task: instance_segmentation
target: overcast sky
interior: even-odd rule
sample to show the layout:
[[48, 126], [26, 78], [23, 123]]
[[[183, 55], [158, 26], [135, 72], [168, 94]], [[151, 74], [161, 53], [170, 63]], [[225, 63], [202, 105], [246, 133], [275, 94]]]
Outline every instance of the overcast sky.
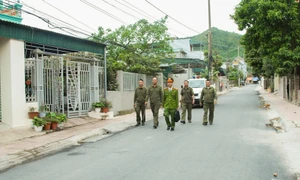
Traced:
[[[24, 0], [21, 1], [38, 10], [74, 25], [90, 33], [95, 32], [99, 26], [114, 29], [120, 27], [121, 25], [135, 23], [138, 19], [145, 18], [159, 19], [166, 16], [144, 0], [85, 0], [88, 2], [93, 4], [117, 17], [117, 20], [99, 11], [94, 9], [83, 2], [79, 0]], [[208, 0], [147, 0], [151, 3], [178, 21], [190, 28], [189, 29], [181, 25], [175, 21], [169, 18], [167, 25], [168, 25], [170, 34], [179, 37], [191, 36], [202, 32], [208, 29]], [[241, 34], [243, 34], [243, 32], [237, 30], [237, 25], [231, 20], [229, 15], [234, 13], [234, 8], [241, 0], [211, 0], [212, 27], [216, 27], [220, 29]], [[23, 24], [29, 25], [49, 30], [46, 23], [33, 16], [23, 13]], [[46, 3], [49, 3], [78, 20], [78, 22], [55, 9]], [[141, 10], [144, 14], [142, 14], [132, 6], [130, 4], [134, 5]], [[53, 22], [57, 22], [57, 20], [50, 20]], [[28, 6], [23, 8], [28, 10]]]

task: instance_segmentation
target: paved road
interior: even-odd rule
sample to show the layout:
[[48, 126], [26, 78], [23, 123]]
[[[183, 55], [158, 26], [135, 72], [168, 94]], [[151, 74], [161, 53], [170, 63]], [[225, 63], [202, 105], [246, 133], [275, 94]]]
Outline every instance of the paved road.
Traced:
[[[193, 123], [184, 125], [178, 124], [174, 132], [167, 131], [162, 118], [158, 130], [152, 129], [152, 122], [148, 122], [146, 126], [133, 129], [95, 143], [88, 144], [30, 163], [12, 169], [0, 175], [0, 180], [15, 180], [19, 179], [26, 180], [120, 180], [268, 180], [275, 179], [286, 180], [293, 179], [292, 173], [288, 171], [287, 163], [277, 143], [273, 140], [277, 133], [265, 127], [266, 120], [264, 117], [266, 112], [258, 107], [259, 103], [257, 94], [254, 90], [256, 86], [248, 86], [219, 97], [219, 103], [216, 108], [215, 125], [205, 127], [201, 125], [203, 109], [193, 109]], [[272, 173], [277, 173], [278, 177], [274, 178]]]

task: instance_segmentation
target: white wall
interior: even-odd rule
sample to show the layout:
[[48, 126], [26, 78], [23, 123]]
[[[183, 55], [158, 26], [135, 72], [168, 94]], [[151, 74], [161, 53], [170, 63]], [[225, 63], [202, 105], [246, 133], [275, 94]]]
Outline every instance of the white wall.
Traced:
[[26, 107], [25, 90], [25, 82], [24, 65], [25, 67], [24, 59], [25, 61], [24, 54], [24, 42], [16, 40], [10, 39], [0, 38], [0, 62], [1, 70], [0, 68], [1, 76], [1, 93], [2, 115], [2, 122], [9, 125], [9, 126], [14, 127], [25, 126], [28, 112], [28, 110]]
[[119, 111], [129, 110], [133, 109], [133, 105], [134, 91], [114, 91], [108, 91], [107, 94], [107, 100], [112, 102], [113, 106], [114, 107], [110, 110], [113, 111], [115, 115], [117, 115]]

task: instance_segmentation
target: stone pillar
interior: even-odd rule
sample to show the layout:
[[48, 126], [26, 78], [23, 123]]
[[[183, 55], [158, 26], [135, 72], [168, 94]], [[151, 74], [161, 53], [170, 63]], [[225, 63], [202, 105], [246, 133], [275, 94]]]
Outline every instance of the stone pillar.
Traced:
[[117, 77], [118, 89], [119, 91], [123, 91], [123, 71], [119, 70], [118, 72], [117, 70]]
[[2, 122], [9, 125], [9, 126], [14, 127], [24, 126], [26, 123], [28, 108], [27, 110], [25, 95], [25, 67], [24, 46], [24, 42], [16, 40], [10, 39], [0, 38], [0, 60], [1, 68], [0, 73], [1, 71], [1, 93], [2, 115]]

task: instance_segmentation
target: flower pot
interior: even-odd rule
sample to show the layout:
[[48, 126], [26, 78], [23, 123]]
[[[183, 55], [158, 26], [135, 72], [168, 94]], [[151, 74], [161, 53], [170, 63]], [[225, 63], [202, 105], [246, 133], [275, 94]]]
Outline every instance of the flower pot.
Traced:
[[37, 132], [41, 132], [43, 130], [43, 126], [38, 126], [40, 127], [34, 126], [34, 130]]
[[34, 119], [35, 115], [37, 118], [39, 116], [39, 112], [28, 112], [29, 118], [30, 119]]
[[39, 117], [42, 118], [46, 116], [46, 112], [39, 112]]
[[58, 127], [60, 130], [64, 129], [64, 123], [58, 123]]
[[58, 124], [57, 122], [52, 122], [51, 125], [52, 130], [57, 130]]
[[101, 108], [95, 108], [95, 112], [98, 113], [100, 113]]
[[48, 122], [48, 123], [44, 125], [44, 130], [48, 131], [49, 130], [51, 129], [51, 122]]
[[107, 107], [103, 107], [102, 109], [101, 107], [101, 112], [105, 113], [109, 112], [109, 108]]

